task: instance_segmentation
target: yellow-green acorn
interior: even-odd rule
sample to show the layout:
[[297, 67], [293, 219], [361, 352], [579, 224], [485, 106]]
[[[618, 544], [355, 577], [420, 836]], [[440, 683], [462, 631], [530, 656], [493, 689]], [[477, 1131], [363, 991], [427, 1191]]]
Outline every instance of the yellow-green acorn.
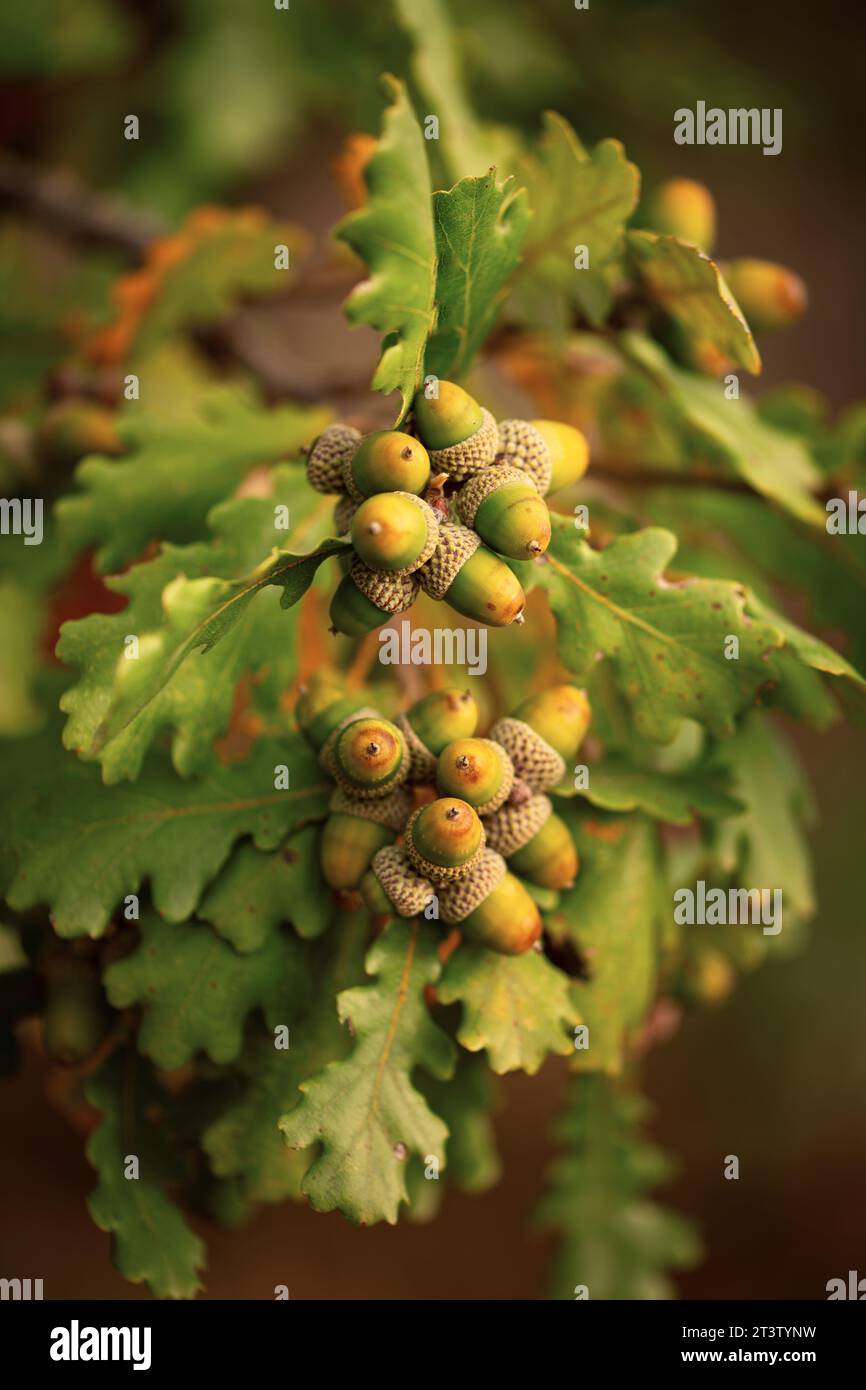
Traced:
[[359, 505], [352, 519], [351, 534], [354, 547], [363, 562], [373, 571], [403, 574], [412, 573], [430, 558], [438, 542], [439, 523], [435, 512], [425, 501], [411, 492], [393, 491], [375, 494]]
[[406, 738], [411, 760], [410, 779], [415, 782], [433, 782], [436, 770], [436, 759], [446, 745], [456, 737], [472, 737], [477, 726], [478, 706], [470, 691], [447, 687], [432, 692], [418, 701], [396, 720]]
[[439, 542], [431, 557], [418, 573], [422, 588], [434, 599], [444, 599], [459, 613], [491, 626], [504, 626], [514, 622], [522, 623], [525, 597], [521, 584], [507, 564], [481, 543], [477, 533], [464, 526], [442, 523], [439, 529]]
[[463, 876], [479, 858], [485, 840], [483, 826], [475, 810], [460, 798], [444, 797], [429, 803], [415, 811], [407, 823], [404, 834], [406, 853], [416, 869], [434, 884]]
[[438, 790], [444, 795], [461, 798], [474, 808], [480, 816], [490, 815], [506, 802], [514, 783], [514, 769], [509, 756], [501, 745], [488, 739], [469, 737], [454, 740], [443, 749], [437, 760], [436, 775]]
[[437, 472], [446, 473], [453, 479], [459, 481], [489, 466], [495, 457], [499, 446], [499, 431], [494, 417], [458, 384], [447, 381], [438, 381], [436, 394], [427, 395], [424, 390], [418, 392], [414, 401], [414, 421], [419, 437], [430, 451], [431, 463]]
[[342, 788], [352, 796], [363, 799], [384, 797], [407, 779], [409, 767], [409, 759], [403, 735], [396, 725], [378, 715], [369, 715], [350, 721], [339, 731], [330, 750], [327, 766]]
[[360, 432], [353, 427], [342, 424], [333, 424], [320, 434], [314, 442], [307, 457], [307, 479], [314, 489], [324, 494], [333, 494], [345, 491], [343, 472], [347, 462], [351, 459], [361, 437]]
[[568, 763], [576, 753], [590, 723], [591, 711], [585, 692], [574, 686], [565, 684], [552, 687], [527, 699], [514, 712], [514, 718], [523, 721], [533, 729]]
[[549, 797], [537, 795], [519, 804], [507, 803], [485, 822], [488, 845], [508, 860], [510, 867], [523, 877], [542, 888], [560, 890], [572, 886], [578, 869], [578, 857], [570, 831], [564, 821], [554, 813]]
[[310, 745], [318, 752], [335, 729], [346, 719], [359, 711], [366, 701], [362, 693], [351, 693], [336, 672], [319, 671], [314, 673], [302, 688], [295, 709], [295, 715], [300, 731]]
[[716, 229], [716, 205], [712, 194], [702, 183], [686, 178], [671, 178], [657, 186], [647, 201], [647, 219], [654, 230], [692, 243], [708, 253], [712, 250]]
[[395, 846], [379, 850], [374, 856], [370, 870], [365, 874], [361, 884], [362, 895], [369, 910], [382, 915], [394, 915], [410, 918], [423, 912], [434, 896], [434, 890], [429, 880], [417, 872], [404, 849]]
[[379, 431], [365, 435], [344, 467], [343, 478], [346, 490], [358, 501], [376, 494], [395, 490], [418, 494], [422, 493], [430, 477], [430, 459], [421, 441], [401, 431]]
[[526, 560], [543, 554], [550, 542], [551, 524], [548, 508], [528, 474], [507, 464], [489, 468], [469, 479], [457, 494], [455, 506], [462, 524], [475, 530], [493, 550], [515, 559]]
[[331, 631], [352, 636], [361, 636], [379, 626], [393, 616], [411, 607], [419, 591], [419, 580], [415, 572], [406, 575], [381, 573], [370, 569], [358, 556], [354, 556], [348, 574], [341, 581], [334, 593], [330, 607]]
[[329, 816], [323, 829], [320, 847], [320, 859], [324, 880], [334, 890], [349, 891], [358, 888], [377, 851], [393, 843], [396, 834], [402, 830], [411, 811], [411, 795], [403, 786], [379, 799], [356, 799], [338, 787], [331, 798]]
[[560, 422], [540, 419], [529, 421], [515, 419], [502, 421], [499, 425], [500, 443], [496, 463], [509, 465], [526, 472], [535, 484], [541, 497], [575, 483], [586, 471], [589, 459], [589, 450], [585, 436], [573, 426]]
[[503, 954], [514, 955], [521, 954], [532, 947], [541, 935], [542, 925], [539, 910], [524, 886], [507, 868], [501, 855], [485, 848], [469, 874], [458, 880], [441, 885], [437, 891], [440, 917], [445, 922], [459, 926], [466, 939]]
[[72, 958], [54, 963], [46, 972], [46, 1000], [43, 1024], [43, 1037], [46, 1050], [55, 1061], [68, 1065], [82, 1062], [93, 1054], [108, 1032], [112, 1015], [107, 1003], [98, 977], [86, 962]]
[[808, 305], [808, 293], [804, 282], [796, 273], [783, 266], [765, 260], [746, 258], [722, 264], [724, 279], [752, 329], [759, 332], [777, 329], [790, 325], [802, 316]]

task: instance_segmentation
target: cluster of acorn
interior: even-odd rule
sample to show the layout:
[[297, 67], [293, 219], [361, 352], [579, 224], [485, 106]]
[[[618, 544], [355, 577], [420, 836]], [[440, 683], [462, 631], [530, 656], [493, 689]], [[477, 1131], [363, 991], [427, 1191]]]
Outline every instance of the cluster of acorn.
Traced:
[[536, 944], [542, 928], [537, 899], [571, 886], [578, 868], [577, 854], [568, 827], [554, 811], [547, 792], [561, 784], [587, 729], [591, 712], [584, 692], [570, 685], [557, 686], [525, 701], [512, 716], [497, 720], [486, 739], [474, 736], [479, 712], [472, 694], [451, 688], [431, 692], [392, 722], [363, 704], [363, 696], [351, 696], [337, 676], [317, 674], [302, 692], [295, 711], [299, 727], [336, 784], [321, 840], [321, 866], [326, 883], [340, 893], [358, 892], [376, 915], [411, 917], [425, 912], [435, 898], [439, 920], [459, 927], [465, 937], [505, 954], [520, 954]]
[[351, 426], [335, 423], [318, 436], [308, 454], [307, 473], [312, 487], [325, 494], [342, 494], [334, 510], [337, 534], [350, 536], [353, 548], [346, 573], [334, 595], [330, 611], [332, 631], [361, 636], [412, 606], [420, 589], [466, 616], [495, 627], [522, 621], [525, 598], [521, 584], [506, 560], [528, 560], [545, 553], [552, 532], [545, 496], [578, 480], [588, 465], [588, 448], [584, 436], [572, 426], [552, 421], [497, 420], [458, 384], [432, 379], [417, 395], [403, 429], [361, 434]]

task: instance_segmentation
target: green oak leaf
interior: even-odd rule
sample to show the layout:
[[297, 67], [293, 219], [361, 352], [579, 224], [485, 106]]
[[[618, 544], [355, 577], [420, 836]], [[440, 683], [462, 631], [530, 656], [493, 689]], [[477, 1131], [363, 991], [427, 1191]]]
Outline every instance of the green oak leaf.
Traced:
[[715, 262], [696, 246], [672, 236], [649, 231], [629, 231], [626, 238], [628, 258], [648, 297], [682, 328], [688, 337], [708, 342], [733, 364], [754, 373], [761, 372], [761, 359], [750, 328]]
[[372, 382], [373, 389], [387, 393], [400, 390], [404, 414], [421, 382], [427, 338], [435, 325], [436, 250], [431, 203], [431, 187], [424, 139], [402, 83], [389, 76], [383, 80], [391, 103], [385, 114], [381, 138], [364, 172], [368, 196], [365, 205], [342, 220], [334, 232], [367, 264], [370, 276], [354, 289], [344, 307], [350, 322], [368, 324], [384, 335], [379, 363]]
[[[239, 678], [252, 670], [260, 675], [278, 667], [283, 687], [294, 673], [294, 623], [285, 613], [307, 590], [318, 565], [346, 547], [328, 540], [306, 557], [274, 549], [276, 505], [292, 506], [297, 490], [305, 485], [299, 469], [275, 469], [272, 497], [240, 498], [220, 505], [209, 515], [213, 540], [186, 547], [165, 546], [159, 556], [107, 582], [111, 589], [128, 597], [128, 606], [118, 614], [95, 614], [63, 625], [56, 653], [65, 663], [81, 668], [81, 679], [62, 696], [61, 707], [69, 716], [63, 742], [86, 760], [99, 760], [107, 784], [137, 776], [150, 743], [164, 727], [173, 729], [173, 762], [180, 775], [191, 775], [207, 764], [213, 741], [228, 728]], [[300, 520], [294, 534], [299, 536], [305, 523]], [[306, 519], [312, 524], [316, 509]]]
[[76, 468], [77, 492], [59, 500], [56, 510], [60, 542], [78, 550], [95, 547], [97, 566], [106, 573], [116, 570], [138, 557], [152, 540], [183, 543], [206, 538], [208, 513], [240, 484], [253, 467], [292, 455], [326, 426], [328, 412], [289, 405], [268, 411], [259, 401], [233, 388], [211, 388], [202, 398], [193, 419], [166, 417], [164, 413], [122, 412], [118, 427], [128, 452], [119, 458], [87, 457]]
[[451, 1040], [430, 1020], [423, 989], [439, 977], [438, 937], [432, 929], [416, 920], [409, 923], [393, 922], [371, 947], [365, 967], [375, 981], [339, 994], [339, 1018], [349, 1024], [356, 1043], [347, 1058], [330, 1063], [322, 1072], [301, 1084], [302, 1102], [279, 1122], [286, 1142], [291, 1148], [304, 1148], [318, 1141], [322, 1148], [305, 1175], [302, 1188], [315, 1210], [339, 1210], [351, 1220], [365, 1225], [384, 1220], [395, 1225], [400, 1204], [408, 1200], [405, 1173], [406, 1159], [412, 1155], [436, 1157], [443, 1168], [448, 1131], [412, 1083], [411, 1073], [417, 1065], [443, 1080], [452, 1074], [456, 1058]]
[[[199, 1273], [205, 1263], [205, 1248], [165, 1192], [185, 1176], [179, 1157], [158, 1125], [150, 1118], [151, 1110], [164, 1099], [148, 1066], [132, 1053], [115, 1053], [85, 1087], [86, 1099], [102, 1113], [102, 1122], [87, 1141], [87, 1157], [100, 1179], [87, 1204], [96, 1225], [113, 1236], [113, 1261], [121, 1273], [133, 1283], [145, 1282], [156, 1298], [193, 1298], [201, 1287]], [[138, 1178], [127, 1178], [125, 1169], [131, 1155], [139, 1161]]]
[[721, 769], [711, 770], [702, 767], [673, 774], [635, 767], [624, 758], [609, 755], [589, 768], [589, 785], [577, 793], [592, 804], [606, 810], [622, 812], [640, 810], [665, 824], [690, 825], [696, 816], [714, 818], [734, 816], [743, 809], [743, 803], [729, 793], [729, 779]]
[[260, 1007], [267, 1012], [285, 987], [287, 974], [301, 972], [308, 990], [311, 984], [297, 940], [288, 933], [274, 933], [258, 951], [239, 954], [207, 925], [195, 922], [167, 923], [153, 913], [141, 918], [139, 946], [132, 954], [108, 966], [104, 978], [107, 997], [114, 1008], [122, 1009], [141, 1004], [144, 1013], [138, 1035], [138, 1049], [162, 1068], [173, 1071], [191, 1061], [200, 1049], [215, 1063], [225, 1065], [240, 1055], [247, 1014]]
[[481, 947], [464, 944], [450, 957], [436, 993], [443, 1004], [460, 1003], [463, 1008], [463, 1019], [456, 1038], [470, 1052], [486, 1051], [491, 1070], [499, 1074], [518, 1069], [535, 1075], [548, 1054], [566, 1055], [573, 1049], [573, 1040], [565, 1030], [581, 1020], [570, 995], [568, 978], [535, 950], [512, 958]]
[[[589, 154], [567, 121], [555, 113], [546, 111], [541, 141], [536, 154], [525, 161], [519, 172], [520, 181], [526, 184], [533, 215], [521, 268], [515, 281], [519, 314], [535, 319], [549, 320], [553, 311], [561, 328], [567, 318], [562, 306], [575, 305], [597, 326], [605, 321], [613, 301], [611, 285], [605, 271], [622, 246], [626, 222], [637, 204], [640, 173], [627, 159], [620, 141], [604, 139]], [[589, 267], [575, 268], [575, 251], [578, 246], [588, 247]]]
[[478, 178], [464, 178], [451, 189], [434, 193], [433, 201], [438, 259], [437, 284], [438, 324], [426, 351], [425, 370], [440, 377], [462, 378], [491, 330], [503, 296], [505, 283], [518, 265], [530, 218], [525, 190], [516, 188], [512, 178], [499, 185], [494, 169]]
[[239, 1178], [247, 1200], [274, 1202], [301, 1195], [301, 1182], [313, 1156], [310, 1149], [295, 1151], [285, 1144], [279, 1129], [279, 1119], [301, 1101], [300, 1084], [322, 1070], [330, 1062], [344, 1058], [352, 1048], [352, 1037], [337, 1015], [337, 996], [341, 991], [364, 982], [363, 961], [367, 939], [367, 920], [364, 911], [331, 910], [331, 928], [322, 940], [302, 948], [309, 954], [309, 974], [316, 987], [294, 992], [285, 1004], [290, 1046], [286, 1049], [276, 1049], [272, 1039], [257, 1039], [243, 1062], [244, 1084], [242, 1092], [205, 1131], [201, 1142], [216, 1176]]
[[330, 892], [322, 877], [319, 861], [318, 829], [307, 828], [292, 836], [278, 850], [265, 852], [248, 843], [240, 845], [219, 877], [211, 886], [198, 909], [198, 917], [207, 922], [239, 952], [254, 951], [262, 947], [281, 923], [290, 922], [299, 936], [310, 939], [322, 935], [332, 915]]
[[559, 809], [573, 836], [581, 864], [575, 887], [562, 893], [559, 908], [545, 919], [552, 935], [571, 939], [585, 961], [591, 978], [574, 984], [574, 997], [588, 1031], [588, 1047], [573, 1051], [574, 1065], [579, 1070], [619, 1073], [622, 1069], [626, 1045], [643, 1021], [655, 989], [659, 930], [665, 915], [672, 916], [674, 904], [664, 896], [667, 889], [655, 827], [639, 813], [624, 817], [578, 810], [571, 803]]
[[[682, 719], [692, 718], [722, 736], [733, 731], [737, 714], [754, 702], [756, 692], [770, 677], [765, 658], [785, 642], [780, 627], [750, 618], [746, 612], [747, 591], [729, 582], [690, 578], [674, 582], [662, 576], [676, 552], [676, 538], [669, 532], [654, 527], [615, 539], [600, 552], [592, 549], [568, 520], [554, 517], [553, 539], [544, 564], [537, 568], [557, 620], [561, 659], [578, 678], [586, 676], [603, 656], [611, 661], [618, 686], [629, 701], [637, 729], [643, 736], [663, 743], [672, 739]], [[739, 659], [725, 659], [725, 640], [732, 635], [739, 639]]]
[[[3, 838], [16, 866], [7, 895], [11, 907], [22, 911], [41, 903], [49, 905], [55, 930], [63, 937], [101, 936], [113, 914], [148, 879], [155, 908], [172, 923], [191, 916], [205, 888], [222, 869], [237, 838], [248, 835], [260, 849], [273, 849], [295, 828], [326, 815], [330, 791], [310, 750], [296, 734], [281, 739], [257, 741], [247, 762], [226, 766], [214, 760], [204, 776], [194, 781], [181, 781], [163, 757], [152, 757], [135, 786], [105, 788], [96, 769], [70, 757], [54, 756], [27, 777], [8, 804]], [[289, 768], [289, 789], [275, 788], [275, 768]]]

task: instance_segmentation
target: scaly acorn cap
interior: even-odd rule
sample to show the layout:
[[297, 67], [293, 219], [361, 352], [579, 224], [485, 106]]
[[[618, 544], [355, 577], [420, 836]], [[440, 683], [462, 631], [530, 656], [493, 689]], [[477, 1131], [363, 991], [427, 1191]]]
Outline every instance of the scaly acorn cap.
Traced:
[[338, 536], [344, 536], [349, 532], [353, 518], [358, 506], [357, 502], [348, 495], [343, 495], [334, 507], [333, 518], [334, 529]]
[[[323, 878], [330, 888], [342, 892], [351, 892], [359, 887], [376, 851], [393, 842], [395, 832], [385, 825], [352, 813], [332, 810], [325, 823], [320, 840], [320, 864]], [[359, 801], [358, 805], [368, 805]]]
[[487, 468], [492, 464], [500, 448], [499, 428], [494, 417], [486, 408], [481, 407], [481, 424], [469, 437], [448, 447], [430, 451], [431, 466], [435, 472], [447, 474], [451, 480], [461, 482]]
[[548, 508], [528, 474], [508, 464], [491, 467], [472, 477], [461, 488], [455, 500], [456, 511], [463, 524], [476, 530], [484, 542], [497, 552], [515, 559], [526, 560], [543, 554], [550, 542], [551, 526]]
[[590, 723], [591, 709], [584, 691], [572, 685], [563, 684], [551, 687], [527, 699], [514, 712], [514, 717], [525, 721], [551, 745], [569, 763], [576, 753]]
[[379, 431], [364, 436], [343, 468], [343, 483], [346, 491], [358, 502], [375, 494], [397, 490], [420, 494], [427, 484], [430, 474], [430, 459], [421, 441], [401, 431]]
[[544, 824], [526, 844], [512, 854], [509, 859], [510, 866], [525, 879], [542, 888], [557, 891], [572, 887], [578, 870], [578, 858], [577, 851], [568, 826], [557, 814], [550, 814]]
[[409, 771], [409, 759], [402, 733], [394, 723], [379, 716], [369, 716], [350, 721], [338, 733], [333, 745], [330, 763], [335, 779], [350, 796], [362, 799], [383, 797], [405, 781]]
[[440, 919], [449, 924], [458, 924], [477, 908], [502, 881], [506, 875], [507, 867], [502, 856], [489, 848], [485, 848], [478, 861], [469, 874], [460, 879], [441, 885], [437, 892]]
[[438, 544], [439, 524], [437, 515], [425, 501], [412, 493], [400, 491], [375, 494], [359, 505], [352, 519], [352, 542], [363, 563], [373, 571], [404, 575], [414, 572], [430, 558]]
[[479, 816], [492, 815], [509, 797], [514, 781], [514, 769], [510, 757], [500, 744], [489, 739], [471, 737], [452, 741], [439, 755], [436, 772], [438, 789], [443, 795], [460, 797], [475, 809]]
[[485, 843], [484, 829], [478, 815], [466, 802], [456, 798], [439, 798], [414, 811], [404, 830], [404, 843], [407, 855], [417, 870], [436, 884], [463, 877], [478, 860]]
[[398, 917], [411, 917], [421, 914], [435, 896], [433, 887], [427, 879], [417, 872], [403, 848], [392, 846], [380, 850], [373, 856], [372, 871]]
[[421, 570], [418, 576], [422, 589], [433, 599], [442, 600], [462, 567], [481, 544], [480, 537], [468, 527], [442, 522], [439, 529], [439, 539], [433, 554]]
[[325, 494], [343, 493], [346, 489], [343, 474], [344, 466], [351, 458], [361, 438], [360, 432], [353, 427], [342, 424], [333, 424], [320, 434], [313, 444], [307, 459], [307, 477], [310, 484], [316, 491]]
[[375, 822], [396, 833], [401, 833], [412, 811], [412, 794], [404, 783], [385, 796], [377, 799], [360, 799], [348, 792], [341, 786], [336, 787], [330, 799], [329, 808], [331, 813], [348, 815]]
[[566, 777], [567, 769], [564, 759], [543, 737], [525, 721], [512, 717], [505, 717], [496, 722], [489, 732], [489, 737], [503, 746], [513, 763], [516, 775], [534, 791], [540, 792], [556, 786]]
[[361, 636], [381, 625], [391, 617], [411, 607], [417, 596], [420, 585], [416, 574], [398, 575], [376, 573], [365, 566], [358, 556], [353, 556], [348, 574], [341, 581], [333, 595], [329, 611], [331, 631], [353, 636]]
[[506, 859], [520, 850], [536, 836], [553, 812], [552, 804], [549, 798], [538, 793], [528, 801], [518, 805], [508, 802], [493, 815], [486, 818], [485, 825], [488, 846]]
[[422, 587], [433, 599], [444, 599], [461, 614], [491, 626], [502, 626], [522, 621], [525, 598], [521, 585], [509, 567], [482, 544], [477, 534], [469, 528], [449, 523], [441, 523], [439, 542], [432, 556], [417, 574]]
[[519, 955], [530, 949], [539, 940], [542, 930], [542, 921], [538, 907], [521, 881], [510, 872], [506, 872], [499, 882], [486, 896], [461, 922], [461, 931], [465, 939], [506, 955]]
[[451, 687], [444, 687], [428, 694], [411, 706], [405, 716], [426, 749], [436, 758], [444, 747], [455, 738], [469, 738], [475, 733], [478, 717], [478, 706], [470, 691]]
[[499, 448], [496, 458], [497, 465], [510, 465], [528, 474], [542, 497], [549, 491], [553, 472], [553, 461], [547, 441], [539, 429], [531, 422], [517, 419], [499, 421]]

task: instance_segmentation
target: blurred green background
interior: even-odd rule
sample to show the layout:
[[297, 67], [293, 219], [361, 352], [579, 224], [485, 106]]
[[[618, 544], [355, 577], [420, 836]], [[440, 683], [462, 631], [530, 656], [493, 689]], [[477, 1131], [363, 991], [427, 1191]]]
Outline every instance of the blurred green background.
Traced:
[[[391, 4], [336, 0], [291, 0], [291, 10], [229, 0], [35, 0], [0, 19], [2, 161], [0, 165], [0, 270], [4, 291], [0, 408], [28, 401], [33, 381], [64, 355], [57, 311], [96, 313], [118, 255], [77, 245], [55, 218], [26, 205], [20, 181], [52, 173], [62, 203], [64, 179], [122, 200], [122, 216], [144, 237], [152, 224], [172, 226], [200, 201], [258, 202], [312, 230], [322, 248], [343, 204], [330, 168], [347, 132], [378, 129], [381, 70], [411, 77], [410, 47]], [[452, 6], [471, 98], [487, 120], [533, 131], [544, 108], [562, 110], [587, 143], [609, 134], [621, 139], [649, 183], [673, 175], [695, 176], [711, 186], [720, 207], [719, 255], [764, 255], [796, 269], [810, 285], [811, 311], [797, 327], [763, 344], [766, 386], [797, 378], [819, 388], [837, 408], [863, 393], [863, 123], [862, 6], [856, 2], [700, 4], [695, 0], [595, 0], [580, 13], [566, 0], [460, 0]], [[679, 1281], [684, 1297], [823, 1298], [826, 1280], [866, 1266], [866, 1224], [860, 1190], [866, 1163], [862, 851], [866, 821], [866, 735], [838, 729], [825, 737], [794, 733], [813, 782], [820, 815], [813, 841], [820, 908], [806, 953], [748, 976], [725, 1008], [694, 1016], [647, 1061], [647, 1089], [656, 1106], [654, 1134], [681, 1159], [681, 1176], [667, 1195], [702, 1228], [709, 1253], [702, 1267]], [[477, 1199], [450, 1194], [435, 1225], [356, 1232], [341, 1219], [291, 1207], [264, 1211], [242, 1232], [210, 1231], [210, 1297], [264, 1297], [280, 1281], [297, 1297], [539, 1297], [549, 1240], [526, 1232], [549, 1151], [544, 1133], [564, 1088], [563, 1068], [550, 1061], [538, 1078], [507, 1081], [499, 1129], [506, 1176], [494, 1191]], [[80, 1139], [44, 1099], [38, 1064], [31, 1058], [22, 1077], [2, 1089], [6, 1134], [0, 1168], [4, 1203], [2, 1269], [45, 1279], [47, 1296], [139, 1297], [108, 1265], [108, 1240], [92, 1227], [83, 1203], [91, 1182]], [[371, 342], [343, 328], [338, 296], [269, 310], [261, 328], [270, 349], [303, 366], [308, 386], [371, 361]], [[708, 104], [783, 108], [784, 148], [776, 159], [749, 147], [689, 148], [673, 144], [673, 111], [703, 98]], [[123, 117], [132, 112], [142, 121], [139, 142], [122, 139]], [[725, 1154], [740, 1156], [740, 1182], [723, 1179]]]

